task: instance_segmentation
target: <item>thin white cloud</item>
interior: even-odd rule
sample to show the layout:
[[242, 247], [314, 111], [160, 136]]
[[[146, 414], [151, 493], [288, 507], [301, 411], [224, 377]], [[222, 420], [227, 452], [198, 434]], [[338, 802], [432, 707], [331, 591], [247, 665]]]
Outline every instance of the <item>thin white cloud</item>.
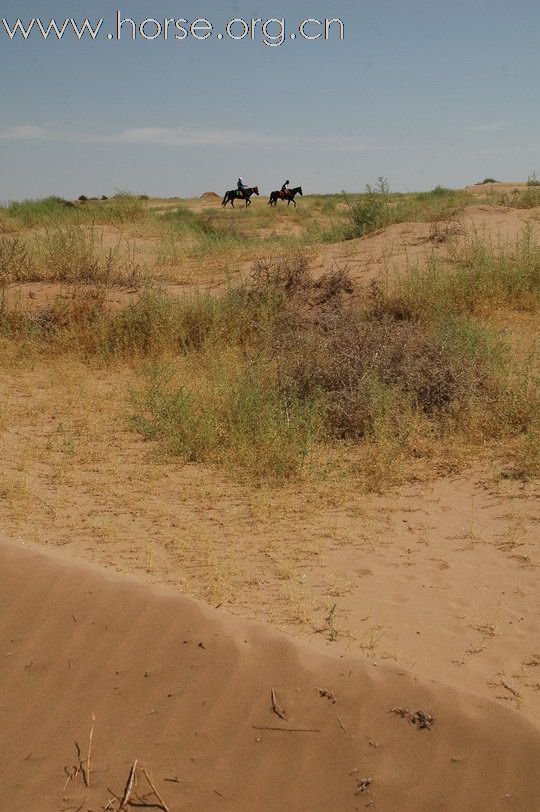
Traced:
[[487, 122], [469, 125], [459, 128], [463, 131], [470, 132], [477, 132], [481, 133], [492, 132], [497, 132], [503, 130], [508, 126], [506, 122], [497, 121], [499, 122]]
[[144, 145], [179, 147], [184, 146], [205, 146], [212, 145], [225, 147], [252, 146], [279, 146], [288, 148], [359, 151], [371, 151], [385, 149], [381, 144], [373, 141], [365, 141], [352, 137], [317, 137], [299, 138], [292, 136], [268, 134], [247, 131], [191, 127], [187, 126], [177, 127], [143, 127], [131, 128], [109, 133], [74, 130], [57, 122], [42, 125], [22, 124], [0, 132], [0, 140], [10, 141], [29, 140], [70, 143]]
[[481, 156], [494, 157], [508, 155], [535, 155], [540, 153], [540, 145], [536, 144], [537, 145], [512, 146], [497, 148], [489, 148], [476, 150], [456, 152], [455, 155], [460, 156], [467, 156], [474, 157]]

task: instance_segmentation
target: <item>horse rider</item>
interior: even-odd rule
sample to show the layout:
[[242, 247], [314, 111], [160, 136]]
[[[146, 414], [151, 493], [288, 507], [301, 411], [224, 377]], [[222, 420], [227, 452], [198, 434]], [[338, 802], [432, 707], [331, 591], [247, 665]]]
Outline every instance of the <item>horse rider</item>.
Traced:
[[237, 183], [237, 189], [239, 193], [243, 198], [244, 196], [245, 190], [247, 189], [241, 177], [239, 177]]
[[281, 197], [282, 198], [286, 198], [287, 194], [289, 191], [289, 187], [290, 181], [286, 180], [284, 184], [282, 185], [280, 193]]

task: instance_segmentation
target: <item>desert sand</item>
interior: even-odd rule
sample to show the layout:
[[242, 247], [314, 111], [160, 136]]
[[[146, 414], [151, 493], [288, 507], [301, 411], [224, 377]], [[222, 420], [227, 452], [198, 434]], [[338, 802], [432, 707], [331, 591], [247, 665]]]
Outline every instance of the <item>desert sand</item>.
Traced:
[[[540, 791], [538, 733], [516, 712], [429, 681], [419, 680], [402, 670], [350, 656], [325, 654], [261, 626], [230, 617], [192, 600], [52, 553], [2, 540], [0, 548], [2, 580], [0, 634], [3, 678], [1, 755], [3, 808], [28, 811], [118, 808], [135, 761], [141, 766], [127, 800], [173, 810], [354, 810], [369, 807], [384, 810], [533, 810]], [[145, 768], [157, 794], [142, 777]]]
[[[129, 426], [126, 394], [137, 381], [138, 368], [118, 360], [107, 366], [66, 357], [38, 357], [6, 364], [2, 377], [0, 505], [3, 537], [0, 543], [1, 809], [35, 812], [117, 809], [137, 758], [131, 801], [176, 810], [385, 810], [535, 810], [540, 796], [540, 593], [538, 581], [538, 483], [505, 477], [505, 455], [462, 459], [454, 447], [440, 472], [428, 462], [383, 493], [366, 493], [353, 478], [255, 488], [219, 469], [163, 456]], [[495, 245], [511, 245], [528, 226], [533, 240], [540, 238], [540, 211], [475, 202], [442, 222], [401, 222], [364, 238], [307, 247], [314, 276], [345, 267], [360, 288], [436, 256], [450, 267], [456, 252], [477, 235]], [[175, 278], [161, 283], [169, 294], [223, 290], [230, 282], [211, 257], [206, 265], [186, 256]], [[12, 283], [4, 290], [5, 305], [33, 313], [72, 293], [69, 285], [46, 281]], [[518, 357], [533, 358], [537, 315], [518, 309], [493, 314], [493, 320]], [[155, 239], [129, 231], [130, 246], [148, 265], [155, 261]], [[119, 286], [108, 290], [109, 301], [121, 308], [137, 293]], [[123, 234], [108, 224], [100, 229], [103, 249], [114, 248]], [[254, 263], [242, 257], [234, 267], [234, 279], [246, 278]], [[220, 200], [206, 196], [192, 203], [194, 212], [220, 206]], [[299, 225], [278, 211], [275, 230], [293, 229]], [[149, 208], [174, 208], [179, 202], [149, 201]], [[143, 767], [160, 795], [145, 781]]]

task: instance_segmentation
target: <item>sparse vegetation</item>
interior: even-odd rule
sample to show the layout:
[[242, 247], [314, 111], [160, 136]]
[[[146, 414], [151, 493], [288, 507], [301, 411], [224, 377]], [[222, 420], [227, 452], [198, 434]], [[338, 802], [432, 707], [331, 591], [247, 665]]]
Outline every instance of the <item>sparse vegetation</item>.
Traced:
[[[74, 541], [91, 556], [251, 616], [409, 667], [411, 662], [374, 591], [370, 562], [383, 556], [390, 593], [412, 564], [424, 567], [418, 586], [429, 583], [433, 568], [456, 586], [461, 545], [480, 562], [488, 543], [504, 569], [533, 567], [528, 499], [540, 470], [538, 381], [534, 342], [539, 282], [535, 211], [489, 211], [500, 194], [477, 189], [475, 197], [439, 186], [428, 192], [393, 195], [383, 183], [365, 195], [305, 196], [297, 210], [272, 210], [262, 201], [225, 212], [211, 200], [144, 200], [134, 196], [23, 208], [24, 213], [0, 206], [0, 340], [6, 384], [0, 414], [5, 449], [0, 501], [6, 534], [33, 541], [41, 537], [66, 545]], [[351, 207], [374, 200], [389, 228], [351, 240]], [[463, 620], [463, 635], [482, 620], [482, 647], [468, 639], [459, 665], [513, 631], [503, 618], [496, 637], [487, 637], [490, 605], [476, 617]], [[482, 223], [529, 223], [517, 239], [505, 240]], [[508, 542], [506, 509], [522, 514], [523, 526]], [[472, 496], [470, 527], [451, 508]], [[439, 538], [461, 538], [440, 553]]]
[[[354, 447], [371, 456], [370, 477], [362, 476], [365, 486], [379, 488], [400, 478], [405, 460], [436, 455], [438, 444], [459, 438], [459, 442], [488, 442], [493, 439], [533, 437], [538, 405], [535, 379], [513, 364], [509, 351], [487, 319], [502, 308], [536, 312], [540, 285], [540, 253], [529, 226], [515, 244], [494, 244], [473, 234], [456, 239], [447, 233], [448, 261], [433, 256], [379, 280], [362, 296], [343, 268], [313, 278], [307, 248], [326, 236], [308, 221], [299, 237], [255, 237], [254, 228], [271, 217], [265, 209], [224, 213], [221, 209], [193, 210], [182, 204], [154, 214], [143, 198], [120, 193], [112, 199], [69, 206], [57, 199], [8, 207], [6, 215], [20, 223], [20, 232], [0, 237], [0, 280], [4, 293], [10, 284], [41, 280], [69, 286], [69, 293], [27, 311], [3, 306], [2, 333], [7, 340], [22, 343], [27, 353], [70, 353], [107, 362], [117, 359], [145, 359], [148, 373], [132, 393], [133, 425], [145, 436], [188, 461], [217, 464], [260, 480], [282, 481], [311, 470], [316, 448]], [[160, 265], [173, 268], [182, 262], [187, 250], [193, 263], [215, 255], [230, 263], [245, 253], [259, 254], [271, 244], [275, 258], [256, 260], [251, 276], [213, 295], [198, 293], [176, 299], [145, 277], [132, 249], [103, 247], [97, 222], [113, 222], [123, 229], [142, 228], [153, 233]], [[364, 236], [385, 225], [410, 219], [435, 221], [456, 216], [465, 201], [464, 194], [438, 186], [426, 193], [391, 195], [386, 181], [382, 178], [358, 200], [336, 196], [313, 199], [313, 209], [337, 218], [330, 230], [349, 229], [340, 236]], [[522, 439], [522, 462], [515, 470], [532, 471], [531, 442]], [[122, 286], [130, 295], [123, 303], [111, 301], [111, 290]], [[299, 228], [306, 214], [285, 214]], [[27, 232], [30, 223], [40, 223], [39, 239]]]
[[387, 180], [380, 176], [374, 187], [368, 185], [364, 195], [352, 199], [347, 199], [349, 224], [341, 235], [346, 239], [364, 237], [390, 225], [405, 222], [436, 222], [456, 217], [463, 209], [467, 201], [467, 194], [437, 185], [432, 191], [412, 194], [391, 194]]
[[470, 236], [450, 250], [452, 264], [450, 268], [433, 255], [425, 264], [413, 264], [404, 272], [375, 286], [372, 292], [374, 309], [380, 314], [384, 312], [397, 318], [433, 320], [452, 313], [485, 314], [504, 306], [534, 310], [538, 307], [540, 291], [540, 248], [533, 240], [530, 228], [526, 227], [515, 244], [498, 245], [482, 240], [476, 235]]
[[376, 291], [366, 305], [353, 300], [353, 288], [346, 274], [339, 273], [314, 281], [301, 254], [273, 264], [258, 264], [249, 283], [225, 294], [209, 316], [208, 301], [192, 302], [192, 308], [201, 309], [199, 318], [191, 311], [189, 322], [207, 325], [196, 337], [178, 336], [187, 358], [195, 352], [200, 374], [187, 376], [184, 364], [181, 387], [153, 377], [133, 400], [138, 409], [134, 420], [145, 436], [163, 440], [167, 448], [190, 460], [223, 462], [261, 477], [283, 478], [297, 473], [316, 442], [363, 442], [386, 453], [387, 465], [451, 432], [470, 439], [515, 436], [528, 431], [538, 417], [538, 402], [533, 379], [510, 367], [504, 346], [493, 330], [461, 312], [453, 295], [445, 306], [430, 313], [423, 296], [418, 311], [400, 312]]
[[62, 218], [73, 208], [73, 204], [61, 198], [52, 195], [51, 197], [39, 200], [28, 200], [21, 202], [13, 202], [7, 206], [7, 214], [15, 220], [20, 222], [24, 227], [31, 228], [53, 223]]

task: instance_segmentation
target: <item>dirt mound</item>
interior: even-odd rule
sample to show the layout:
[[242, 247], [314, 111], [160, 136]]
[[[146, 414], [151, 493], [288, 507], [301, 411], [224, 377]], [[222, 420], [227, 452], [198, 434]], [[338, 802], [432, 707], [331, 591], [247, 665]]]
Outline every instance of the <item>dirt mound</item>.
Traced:
[[213, 192], [206, 192], [201, 195], [201, 199], [206, 200], [221, 200], [221, 198], [217, 193]]
[[432, 683], [423, 685], [405, 673], [344, 655], [331, 657], [269, 630], [217, 612], [193, 600], [56, 555], [4, 541], [0, 545], [0, 633], [3, 673], [1, 760], [3, 808], [45, 812], [63, 809], [117, 809], [126, 792], [134, 804], [172, 810], [353, 810], [374, 804], [378, 810], [533, 810], [540, 790], [538, 734], [518, 713]]
[[464, 187], [464, 191], [479, 196], [483, 196], [487, 193], [492, 191], [500, 193], [505, 192], [510, 192], [515, 190], [520, 191], [527, 189], [527, 182], [514, 182], [496, 181], [491, 183], [478, 183]]

